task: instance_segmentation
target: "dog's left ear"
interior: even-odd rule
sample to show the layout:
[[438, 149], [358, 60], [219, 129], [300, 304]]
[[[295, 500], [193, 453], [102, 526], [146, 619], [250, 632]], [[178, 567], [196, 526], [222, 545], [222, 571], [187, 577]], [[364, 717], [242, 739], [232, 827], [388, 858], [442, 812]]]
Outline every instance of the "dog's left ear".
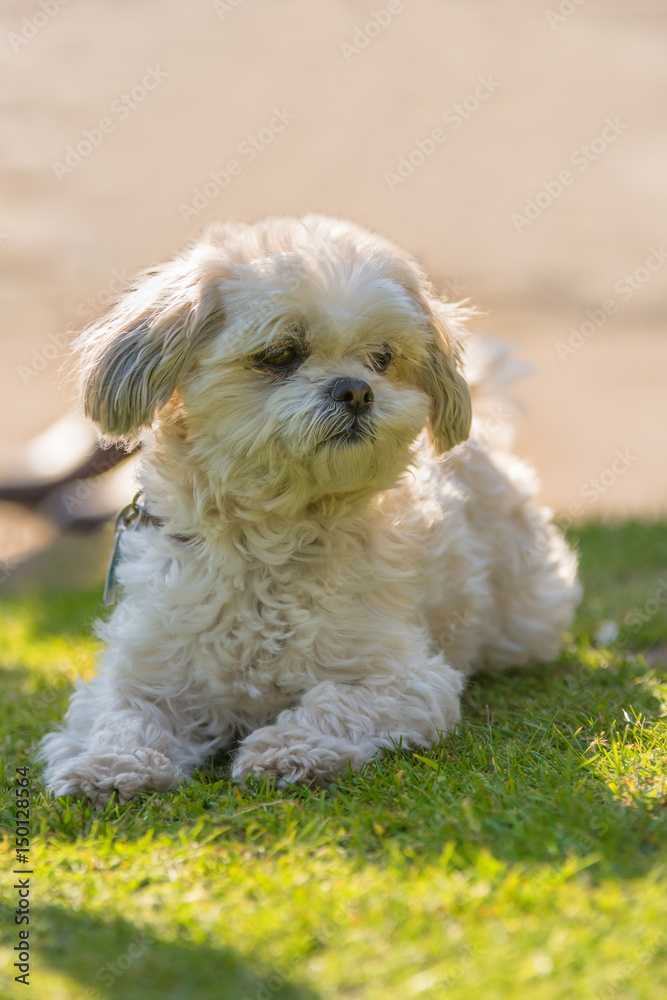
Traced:
[[462, 321], [467, 315], [466, 310], [458, 305], [441, 301], [424, 295], [420, 297], [422, 308], [426, 314], [430, 332], [429, 363], [423, 366], [419, 374], [419, 384], [430, 396], [432, 403], [429, 424], [429, 436], [436, 449], [442, 454], [468, 438], [471, 429], [472, 409], [468, 386], [461, 372], [462, 339], [464, 332]]
[[469, 389], [462, 373], [462, 346], [466, 333], [464, 322], [476, 311], [462, 303], [451, 303], [437, 298], [425, 273], [417, 261], [392, 245], [388, 245], [393, 257], [389, 266], [392, 279], [401, 285], [425, 320], [428, 349], [428, 358], [417, 371], [416, 383], [431, 399], [428, 430], [429, 439], [439, 453], [444, 453], [467, 439], [470, 433], [472, 420], [472, 407]]

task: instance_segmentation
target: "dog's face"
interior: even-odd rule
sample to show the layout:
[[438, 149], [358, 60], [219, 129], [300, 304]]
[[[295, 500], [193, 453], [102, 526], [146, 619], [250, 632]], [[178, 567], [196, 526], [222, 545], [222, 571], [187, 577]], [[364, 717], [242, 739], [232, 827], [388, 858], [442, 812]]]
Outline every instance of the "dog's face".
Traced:
[[440, 452], [465, 439], [470, 429], [470, 404], [467, 388], [458, 370], [457, 311], [431, 298], [418, 267], [387, 242], [340, 222], [312, 217], [304, 220], [272, 220], [254, 227], [229, 227], [215, 232], [185, 256], [153, 272], [104, 319], [81, 336], [78, 346], [86, 407], [107, 437], [130, 438], [154, 422], [157, 435], [174, 436], [187, 443], [188, 460], [204, 471], [215, 494], [276, 510], [295, 511], [329, 496], [375, 493], [392, 485], [409, 462], [411, 444], [426, 425]]

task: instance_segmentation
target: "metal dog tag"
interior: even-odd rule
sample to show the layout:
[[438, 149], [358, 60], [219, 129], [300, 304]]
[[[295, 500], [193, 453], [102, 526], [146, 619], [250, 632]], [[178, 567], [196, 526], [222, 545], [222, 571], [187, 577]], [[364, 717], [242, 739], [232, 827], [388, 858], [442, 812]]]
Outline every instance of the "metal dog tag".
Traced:
[[120, 542], [124, 529], [116, 530], [107, 569], [103, 597], [103, 602], [105, 606], [111, 606], [116, 602], [117, 596], [117, 567], [120, 560]]
[[120, 562], [120, 542], [123, 534], [127, 529], [134, 530], [147, 522], [148, 516], [144, 506], [138, 501], [141, 494], [137, 493], [130, 504], [126, 505], [117, 515], [115, 525], [115, 534], [107, 570], [103, 598], [104, 606], [111, 606], [117, 601], [117, 569]]

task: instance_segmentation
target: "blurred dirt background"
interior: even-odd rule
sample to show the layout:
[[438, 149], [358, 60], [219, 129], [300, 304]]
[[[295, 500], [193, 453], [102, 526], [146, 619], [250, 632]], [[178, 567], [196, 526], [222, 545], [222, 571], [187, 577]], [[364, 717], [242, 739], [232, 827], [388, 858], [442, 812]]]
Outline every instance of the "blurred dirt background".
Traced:
[[[667, 509], [667, 466], [664, 460], [667, 359], [664, 305], [667, 286], [667, 7], [658, 0], [449, 0], [228, 0], [68, 0], [5, 0], [0, 13], [1, 81], [0, 276], [2, 379], [0, 422], [3, 448], [27, 440], [67, 411], [67, 387], [59, 386], [58, 371], [72, 333], [99, 312], [134, 271], [173, 252], [212, 220], [314, 211], [345, 216], [386, 234], [421, 258], [439, 289], [454, 298], [470, 298], [484, 313], [475, 325], [514, 343], [537, 372], [516, 388], [525, 410], [518, 420], [517, 451], [534, 462], [542, 479], [544, 500], [569, 517], [656, 515]], [[54, 538], [43, 517], [1, 507], [0, 551], [45, 546]], [[229, 177], [222, 173], [231, 159], [239, 166]]]

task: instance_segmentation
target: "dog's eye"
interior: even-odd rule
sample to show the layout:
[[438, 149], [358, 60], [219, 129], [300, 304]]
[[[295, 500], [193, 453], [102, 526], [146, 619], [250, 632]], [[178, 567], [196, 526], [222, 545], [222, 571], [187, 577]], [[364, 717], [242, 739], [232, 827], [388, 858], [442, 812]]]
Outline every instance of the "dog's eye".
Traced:
[[284, 370], [291, 367], [300, 360], [294, 349], [289, 346], [270, 354], [265, 354], [261, 361], [271, 369]]
[[384, 372], [388, 367], [392, 360], [392, 353], [387, 349], [380, 352], [377, 352], [371, 355], [369, 361], [369, 367], [376, 372]]

